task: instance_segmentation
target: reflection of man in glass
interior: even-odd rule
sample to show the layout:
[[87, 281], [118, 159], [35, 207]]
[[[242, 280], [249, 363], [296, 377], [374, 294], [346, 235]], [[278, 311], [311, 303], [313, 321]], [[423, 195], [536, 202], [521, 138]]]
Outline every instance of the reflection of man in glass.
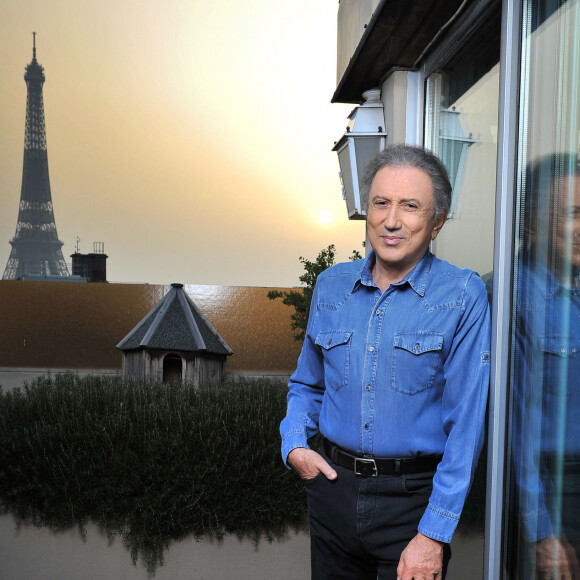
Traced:
[[524, 237], [518, 258], [516, 285], [516, 315], [515, 338], [513, 449], [521, 525], [526, 539], [533, 548], [535, 575], [528, 574], [524, 577], [580, 579], [578, 560], [580, 555], [580, 167], [576, 155], [559, 154], [540, 159], [527, 172], [523, 209]]

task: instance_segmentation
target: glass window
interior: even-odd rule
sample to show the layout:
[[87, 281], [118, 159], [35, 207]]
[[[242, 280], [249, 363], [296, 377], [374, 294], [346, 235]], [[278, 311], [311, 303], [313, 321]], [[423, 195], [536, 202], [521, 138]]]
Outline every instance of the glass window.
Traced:
[[427, 79], [426, 96], [425, 145], [439, 156], [447, 166], [453, 188], [453, 200], [447, 223], [433, 244], [433, 250], [436, 255], [462, 267], [470, 267], [484, 276], [492, 271], [495, 202], [499, 84], [500, 20], [497, 14], [490, 22], [480, 25], [477, 33], [450, 59]]
[[[480, 273], [484, 279], [491, 281], [493, 256], [499, 90], [500, 19], [499, 10], [489, 20], [478, 23], [478, 29], [467, 42], [463, 39], [459, 50], [435, 69], [426, 81], [425, 146], [437, 154], [447, 166], [453, 188], [452, 208], [447, 221], [431, 248], [436, 255], [461, 267], [469, 267]], [[481, 578], [483, 568], [486, 478], [486, 453], [484, 449], [480, 458], [474, 481], [452, 543], [453, 557], [449, 563], [448, 578]]]
[[580, 165], [578, 161], [580, 121], [580, 8], [577, 0], [561, 1], [523, 1], [522, 60], [520, 76], [520, 123], [518, 139], [514, 278], [507, 438], [503, 562], [506, 578], [580, 578], [580, 371]]

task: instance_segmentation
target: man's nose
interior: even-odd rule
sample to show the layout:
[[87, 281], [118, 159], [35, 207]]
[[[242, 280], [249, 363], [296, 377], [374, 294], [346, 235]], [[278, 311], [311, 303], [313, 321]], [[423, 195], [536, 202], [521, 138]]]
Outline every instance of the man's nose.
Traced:
[[401, 225], [400, 214], [400, 209], [397, 203], [391, 203], [386, 212], [384, 222], [385, 227], [390, 230], [394, 230], [398, 229]]

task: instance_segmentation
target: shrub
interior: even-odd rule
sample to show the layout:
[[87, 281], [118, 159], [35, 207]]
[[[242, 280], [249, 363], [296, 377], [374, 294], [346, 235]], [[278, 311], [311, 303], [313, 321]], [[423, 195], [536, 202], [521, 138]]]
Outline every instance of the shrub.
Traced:
[[194, 389], [191, 385], [132, 382], [119, 378], [83, 377], [67, 374], [41, 377], [22, 389], [0, 394], [0, 504], [20, 521], [62, 529], [75, 525], [81, 529], [88, 520], [96, 521], [110, 536], [121, 535], [135, 563], [140, 555], [151, 573], [163, 560], [163, 553], [171, 541], [187, 535], [221, 537], [227, 533], [272, 540], [290, 529], [302, 529], [307, 525], [304, 490], [297, 476], [284, 467], [280, 458], [278, 426], [285, 413], [286, 387], [278, 382], [241, 380], [212, 389]]

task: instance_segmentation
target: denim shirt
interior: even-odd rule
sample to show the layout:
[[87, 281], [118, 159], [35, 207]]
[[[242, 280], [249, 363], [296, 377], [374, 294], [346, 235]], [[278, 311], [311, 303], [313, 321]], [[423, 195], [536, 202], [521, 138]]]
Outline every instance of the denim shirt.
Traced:
[[562, 486], [566, 494], [567, 481], [562, 481], [562, 462], [568, 459], [580, 460], [580, 288], [570, 288], [562, 285], [540, 264], [531, 265], [524, 264], [519, 271], [516, 299], [517, 311], [515, 330], [512, 441], [512, 448], [520, 514], [527, 541], [537, 541], [551, 534], [561, 535], [561, 504]]
[[372, 281], [371, 268], [376, 257], [372, 251], [364, 260], [334, 265], [319, 275], [313, 295], [306, 336], [296, 369], [289, 381], [287, 416], [281, 423], [282, 456], [286, 462], [291, 449], [308, 446], [307, 440], [318, 432], [335, 444], [353, 453], [376, 457], [405, 458], [431, 454], [443, 454], [434, 479], [429, 504], [420, 522], [419, 532], [436, 540], [449, 542], [456, 527], [471, 483], [483, 441], [490, 366], [490, 316], [485, 286], [477, 274], [470, 270], [458, 268], [428, 253], [403, 280], [382, 292]]

